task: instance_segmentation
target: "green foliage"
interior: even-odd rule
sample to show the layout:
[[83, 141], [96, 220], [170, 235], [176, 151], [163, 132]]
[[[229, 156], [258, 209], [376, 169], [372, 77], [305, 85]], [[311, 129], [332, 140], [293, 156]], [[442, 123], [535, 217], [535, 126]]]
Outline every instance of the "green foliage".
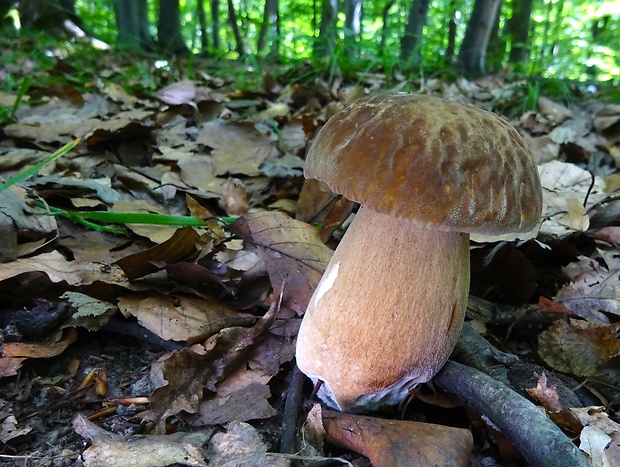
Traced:
[[[617, 45], [620, 41], [620, 0], [597, 2], [593, 0], [534, 0], [528, 43], [524, 44], [530, 52], [530, 59], [524, 64], [507, 64], [507, 51], [500, 48], [511, 47], [505, 29], [513, 13], [514, 0], [505, 0], [502, 5], [494, 39], [495, 50], [489, 53], [489, 70], [516, 70], [527, 75], [584, 81], [607, 81], [617, 83], [620, 75], [620, 60], [617, 53]], [[472, 11], [474, 0], [431, 1], [422, 44], [420, 62], [406, 63], [400, 59], [400, 44], [412, 0], [364, 0], [361, 30], [350, 49], [345, 45], [344, 16], [342, 10], [338, 18], [338, 38], [335, 53], [315, 63], [322, 74], [329, 75], [339, 70], [346, 74], [356, 70], [385, 71], [388, 76], [407, 70], [414, 76], [454, 73], [454, 61]], [[265, 50], [258, 56], [257, 43], [263, 21], [265, 1], [233, 0], [239, 31], [244, 43], [242, 58], [248, 68], [263, 69], [269, 64], [293, 64], [316, 60], [312, 53], [315, 40], [318, 36], [322, 2], [314, 0], [279, 0], [279, 38], [270, 28]], [[211, 16], [210, 2], [204, 2], [206, 27], [203, 32], [197, 18], [197, 0], [181, 0], [180, 5], [181, 31], [187, 45], [194, 54], [208, 56], [214, 59], [239, 59], [235, 36], [229, 22], [227, 2], [220, 0], [218, 19], [220, 48], [214, 48], [212, 35], [216, 24]], [[109, 44], [114, 44], [117, 34], [114, 12], [115, 0], [76, 0], [76, 10], [87, 32]], [[150, 32], [156, 38], [158, 2], [147, 1]], [[74, 52], [84, 45], [69, 42], [62, 47], [52, 46], [61, 54]], [[449, 52], [449, 24], [452, 19], [456, 28], [454, 37], [455, 51]], [[196, 73], [193, 61], [188, 61], [187, 77]], [[208, 37], [208, 50], [201, 50], [203, 33]], [[44, 42], [37, 41], [39, 51], [45, 51]], [[382, 17], [388, 6], [385, 25]]]

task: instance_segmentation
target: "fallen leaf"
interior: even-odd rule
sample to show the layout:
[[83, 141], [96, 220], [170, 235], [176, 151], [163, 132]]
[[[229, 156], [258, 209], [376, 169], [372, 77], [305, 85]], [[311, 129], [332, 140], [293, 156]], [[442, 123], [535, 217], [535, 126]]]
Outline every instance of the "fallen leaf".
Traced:
[[275, 416], [279, 413], [269, 404], [268, 399], [272, 396], [270, 388], [267, 384], [272, 376], [264, 376], [260, 373], [245, 369], [240, 369], [217, 385], [217, 393], [210, 396], [200, 402], [198, 410], [195, 416], [187, 417], [187, 421], [193, 426], [200, 426], [222, 424], [234, 421], [244, 421], [264, 419]]
[[49, 358], [62, 354], [77, 338], [77, 331], [73, 328], [69, 328], [64, 330], [59, 340], [52, 342], [7, 342], [2, 345], [3, 353], [0, 359], [0, 377], [6, 377], [15, 375], [24, 361], [29, 358]]
[[602, 325], [574, 319], [558, 320], [538, 337], [538, 354], [548, 365], [556, 370], [581, 377], [598, 379], [615, 385], [620, 383], [620, 370], [613, 365], [613, 360], [620, 355], [620, 342], [617, 337], [620, 324]]
[[328, 247], [323, 244], [316, 229], [305, 223], [293, 219], [280, 211], [256, 211], [241, 218], [230, 227], [232, 231], [245, 240], [257, 246], [261, 256], [266, 262], [276, 297], [283, 293], [283, 306], [294, 310], [299, 314], [303, 314], [316, 287], [333, 253]]
[[609, 324], [609, 319], [606, 315], [607, 312], [620, 317], [620, 303], [617, 299], [620, 295], [620, 259], [616, 250], [598, 250], [589, 257], [583, 256], [562, 268], [562, 274], [569, 282], [558, 291], [553, 300], [564, 306], [574, 314], [594, 323]]
[[90, 446], [81, 454], [80, 458], [85, 467], [109, 466], [116, 465], [126, 467], [163, 467], [175, 464], [206, 467], [207, 463], [202, 452], [201, 448], [210, 436], [211, 432], [180, 432], [168, 435], [156, 436], [133, 436], [129, 438], [106, 431], [80, 415], [73, 421], [73, 428], [76, 433], [89, 441]]
[[431, 466], [435, 465], [468, 466], [470, 462], [470, 455], [473, 445], [473, 439], [470, 430], [417, 422], [385, 419], [335, 412], [324, 410], [323, 415], [323, 422], [329, 441], [364, 455], [369, 458], [373, 465], [384, 467], [398, 467], [409, 465]]
[[138, 253], [127, 256], [115, 262], [123, 271], [130, 281], [158, 271], [164, 268], [169, 263], [176, 263], [187, 259], [197, 252], [196, 244], [201, 236], [191, 227], [183, 227], [185, 228], [176, 229], [171, 237], [160, 244]]
[[238, 421], [234, 421], [229, 424], [225, 432], [216, 433], [210, 441], [209, 450], [211, 454], [209, 461], [209, 467], [216, 467], [233, 466], [238, 467], [288, 467], [290, 464], [289, 460], [276, 454], [270, 455], [267, 451], [267, 446], [261, 439], [255, 428], [248, 424]]
[[277, 157], [278, 151], [275, 145], [269, 138], [258, 131], [255, 125], [247, 122], [228, 122], [217, 119], [204, 124], [200, 130], [197, 142], [212, 149], [211, 155], [214, 165], [214, 175], [241, 174], [249, 176], [256, 176], [260, 174], [259, 166], [268, 159]]
[[162, 295], [152, 291], [147, 293], [124, 296], [119, 297], [118, 305], [122, 313], [126, 316], [134, 316], [142, 326], [165, 340], [186, 341], [201, 341], [229, 326], [242, 326], [251, 324], [256, 320], [252, 315], [240, 313], [232, 309], [221, 302], [211, 299], [185, 295]]

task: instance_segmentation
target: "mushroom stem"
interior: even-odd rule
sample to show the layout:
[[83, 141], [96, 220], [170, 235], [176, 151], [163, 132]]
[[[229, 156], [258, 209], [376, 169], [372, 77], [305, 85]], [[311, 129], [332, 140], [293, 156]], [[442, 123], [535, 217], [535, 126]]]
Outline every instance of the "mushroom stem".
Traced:
[[421, 228], [406, 219], [398, 219], [365, 208], [361, 208], [340, 243], [311, 299], [300, 329], [297, 342], [297, 365], [311, 379], [324, 381], [318, 396], [332, 407], [349, 411], [372, 410], [384, 404], [400, 403], [413, 387], [430, 379], [442, 367], [452, 351], [462, 327], [469, 288], [469, 235], [465, 233], [440, 231]]

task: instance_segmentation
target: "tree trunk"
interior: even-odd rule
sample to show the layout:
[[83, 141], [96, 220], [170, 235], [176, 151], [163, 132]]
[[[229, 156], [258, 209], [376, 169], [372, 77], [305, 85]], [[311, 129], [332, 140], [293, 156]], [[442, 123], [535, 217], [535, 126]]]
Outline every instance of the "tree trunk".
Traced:
[[185, 43], [181, 32], [180, 13], [180, 9], [179, 0], [159, 0], [159, 7], [158, 36], [158, 46], [161, 51], [167, 53], [171, 53], [177, 55], [187, 55], [189, 52]]
[[468, 22], [464, 39], [460, 49], [458, 62], [461, 68], [466, 74], [473, 76], [480, 76], [485, 74], [485, 65], [486, 53], [489, 39], [497, 12], [501, 0], [475, 0], [474, 9]]
[[148, 26], [147, 7], [146, 0], [117, 0], [115, 3], [115, 14], [118, 33], [116, 42], [118, 46], [132, 49], [140, 51], [151, 51], [153, 43], [148, 31]]
[[533, 0], [519, 0], [513, 2], [513, 10], [512, 15], [507, 24], [508, 28], [508, 35], [510, 39], [510, 50], [509, 59], [510, 63], [520, 65], [525, 65], [529, 58], [529, 54], [528, 37], [530, 25], [530, 21], [533, 5]]
[[22, 27], [35, 29], [45, 31], [49, 33], [58, 33], [63, 31], [63, 21], [70, 20], [77, 25], [81, 27], [81, 21], [75, 12], [75, 0], [24, 0], [19, 3], [18, 8]]
[[447, 42], [448, 42], [445, 54], [445, 59], [447, 64], [451, 64], [454, 58], [456, 40], [457, 26], [456, 20], [457, 8], [456, 2], [452, 1], [450, 5], [450, 10], [451, 16], [448, 25], [448, 35]]
[[245, 55], [245, 46], [240, 31], [237, 19], [237, 15], [235, 10], [234, 5], [232, 0], [227, 0], [228, 14], [228, 21], [230, 25], [234, 35], [236, 44], [235, 48], [240, 58]]
[[497, 71], [502, 69], [506, 48], [506, 43], [503, 35], [500, 34], [500, 30], [501, 8], [498, 8], [491, 33], [487, 50], [487, 63], [491, 71]]
[[319, 29], [319, 36], [316, 40], [313, 52], [316, 59], [321, 59], [328, 57], [333, 57], [335, 52], [337, 29], [338, 0], [322, 0], [322, 4], [321, 21]]
[[382, 23], [380, 44], [379, 51], [381, 56], [384, 56], [385, 48], [387, 40], [387, 32], [388, 34], [387, 24], [389, 13], [389, 11], [395, 3], [396, 0], [388, 0], [385, 5], [382, 11]]
[[362, 7], [362, 0], [345, 0], [344, 4], [345, 8], [344, 40], [344, 53], [349, 59], [359, 55], [356, 45], [356, 43], [360, 35], [361, 29]]
[[262, 53], [266, 47], [268, 35], [272, 40], [272, 47], [270, 53], [273, 57], [273, 54], [278, 55], [277, 51], [279, 42], [278, 27], [279, 18], [278, 17], [278, 0], [265, 0], [263, 19], [260, 28], [257, 44], [257, 52]]
[[421, 50], [423, 30], [426, 23], [429, 5], [429, 0], [413, 0], [409, 13], [408, 20], [405, 29], [403, 37], [401, 41], [401, 59], [415, 66], [419, 66], [421, 61]]
[[208, 35], [207, 30], [207, 24], [206, 15], [204, 7], [204, 0], [198, 0], [196, 6], [196, 13], [198, 20], [200, 33], [201, 47], [201, 52], [204, 54], [208, 53], [209, 45]]
[[211, 5], [212, 27], [212, 37], [213, 49], [217, 52], [220, 48], [220, 27], [219, 4], [219, 0], [211, 0]]

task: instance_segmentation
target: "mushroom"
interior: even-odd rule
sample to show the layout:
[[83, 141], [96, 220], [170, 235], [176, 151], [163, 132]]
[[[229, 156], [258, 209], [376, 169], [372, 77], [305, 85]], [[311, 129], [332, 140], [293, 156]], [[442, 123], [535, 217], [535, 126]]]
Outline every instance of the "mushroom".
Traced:
[[440, 370], [453, 350], [462, 326], [469, 289], [469, 233], [491, 235], [532, 231], [539, 223], [542, 207], [542, 193], [536, 164], [519, 133], [506, 121], [490, 112], [431, 96], [387, 93], [361, 98], [331, 118], [318, 133], [306, 158], [305, 177], [322, 180], [334, 191], [362, 205], [339, 244], [307, 307], [297, 338], [296, 356], [299, 369], [315, 381], [323, 381], [317, 395], [334, 409], [360, 412], [403, 401], [414, 387], [429, 380]]

